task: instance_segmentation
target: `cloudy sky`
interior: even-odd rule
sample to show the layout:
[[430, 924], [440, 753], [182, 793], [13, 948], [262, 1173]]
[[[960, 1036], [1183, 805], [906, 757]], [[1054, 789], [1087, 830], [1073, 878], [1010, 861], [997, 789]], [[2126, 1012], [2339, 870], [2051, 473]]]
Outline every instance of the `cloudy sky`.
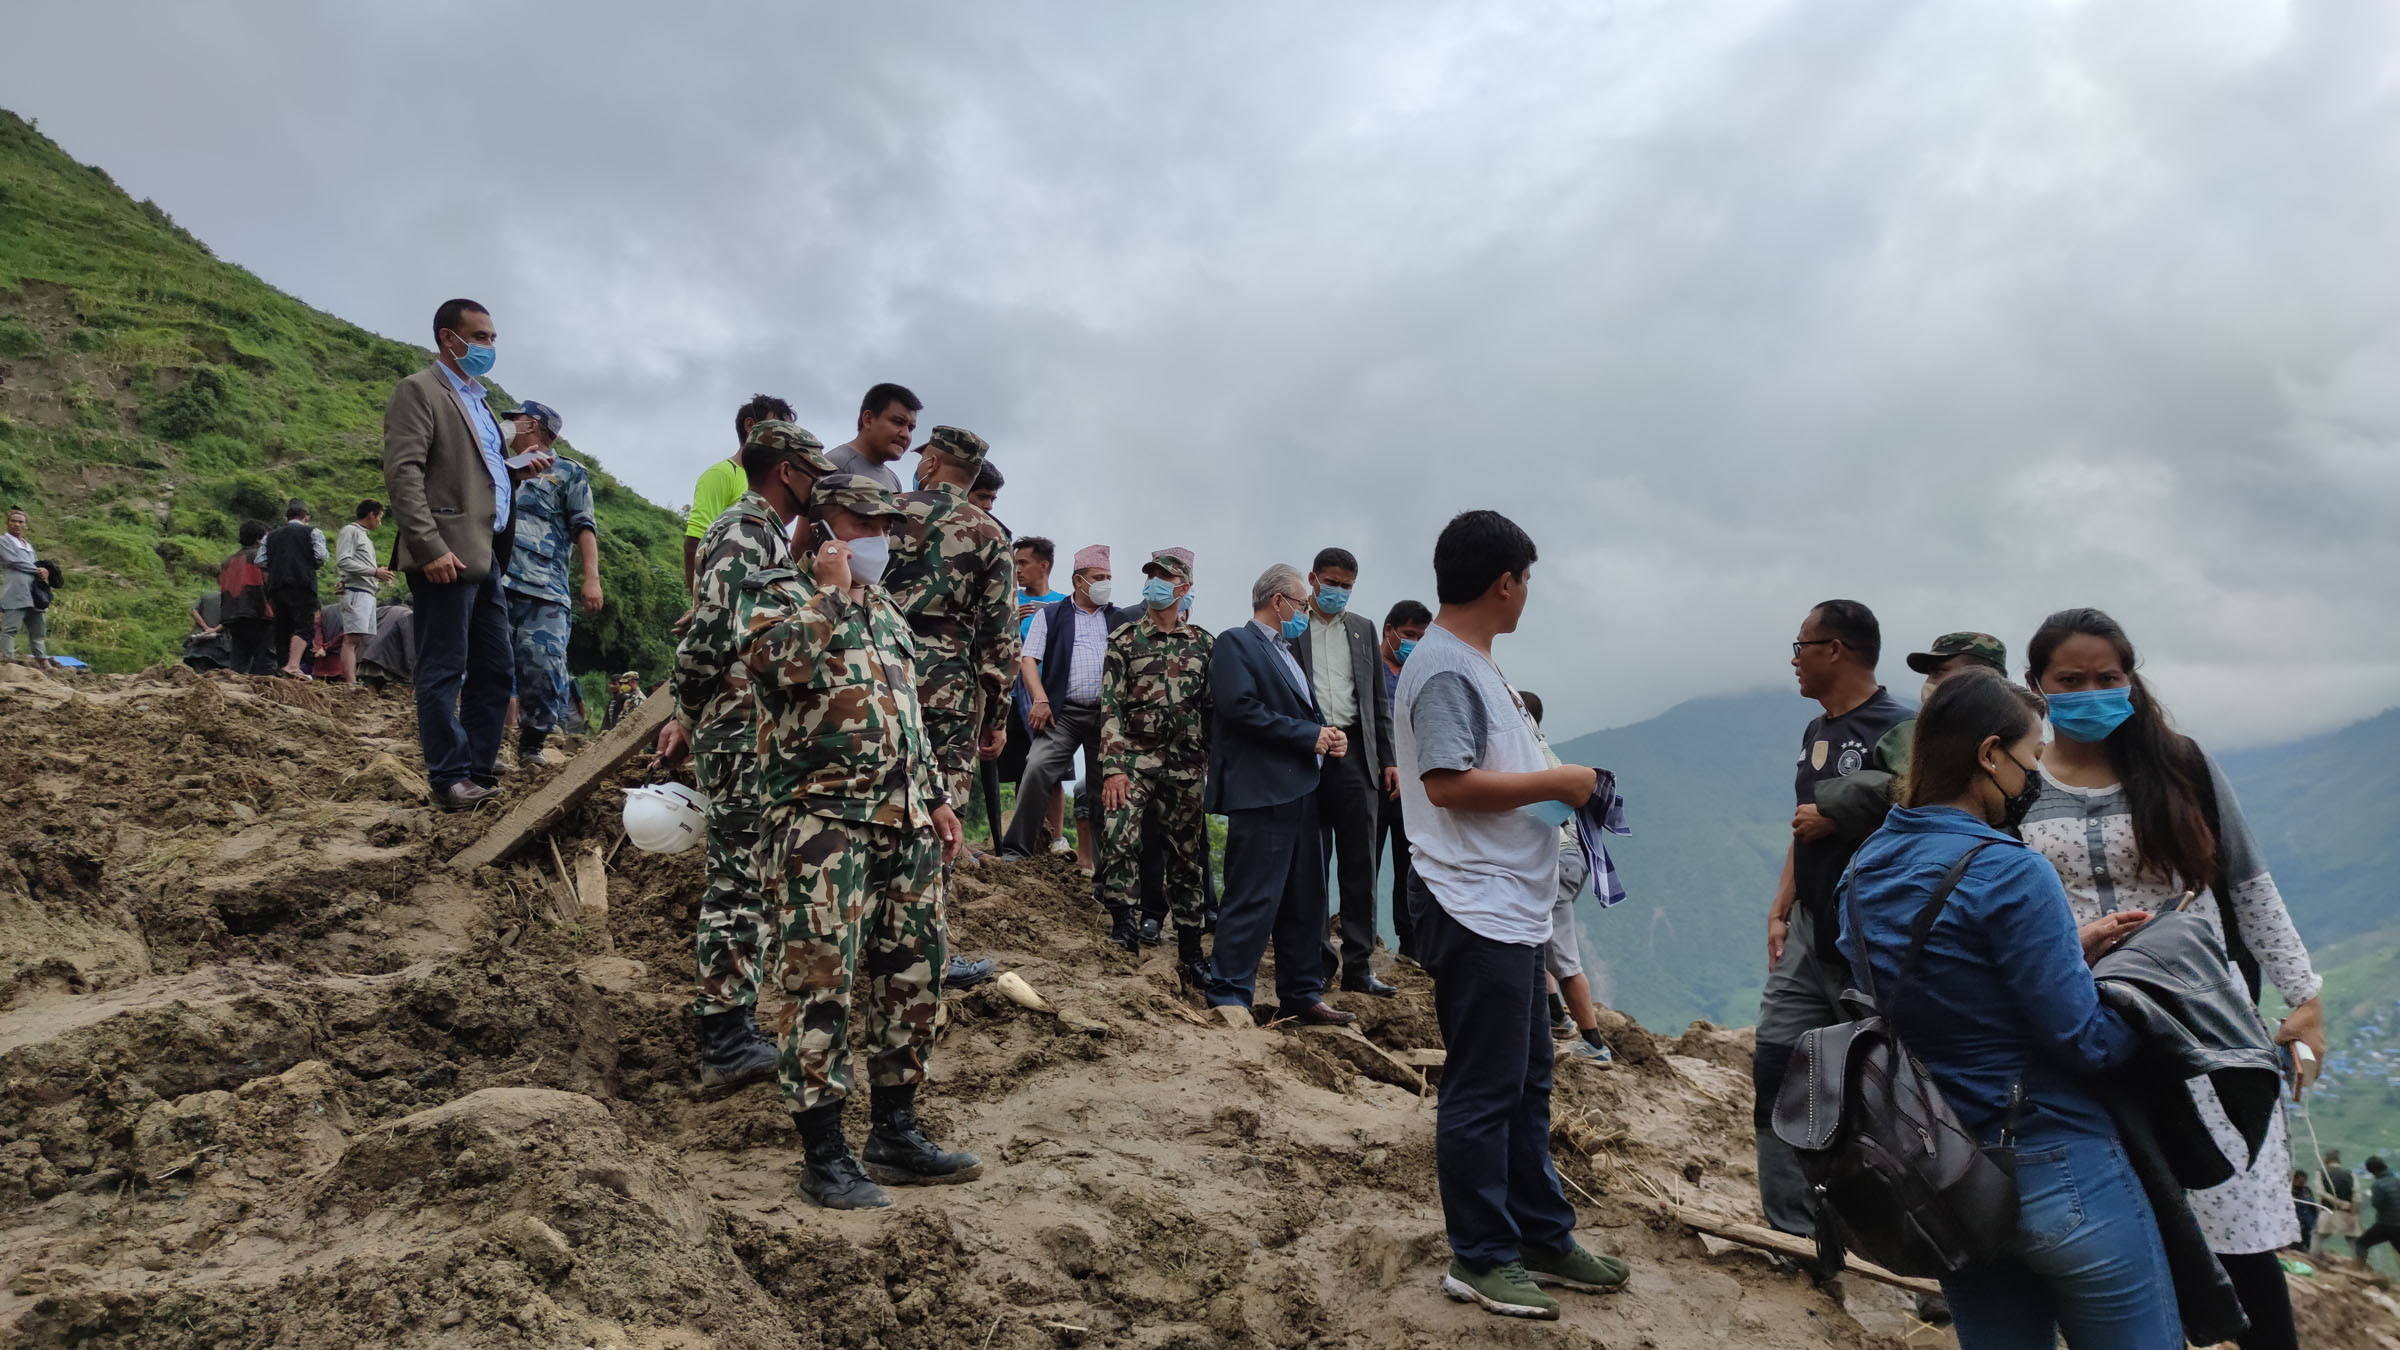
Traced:
[[939, 422], [982, 432], [1010, 479], [998, 512], [1018, 531], [1135, 554], [1174, 543], [1199, 551], [1201, 619], [1236, 623], [1260, 568], [1338, 542], [1362, 557], [1361, 609], [1431, 594], [1431, 540], [1453, 511], [1491, 506], [1522, 522], [1543, 551], [1524, 628], [1499, 655], [1568, 733], [1640, 719], [1689, 696], [1789, 683], [1786, 642], [1812, 601], [1849, 594], [1883, 615], [1893, 685], [1914, 687], [1896, 653], [1958, 626], [2021, 641], [2051, 608], [2098, 603], [2125, 622], [2187, 726], [2227, 747], [2325, 729], [2400, 702], [2400, 67], [2400, 12], [2380, 0], [2123, 0], [2109, 4], [1815, 0], [1538, 4], [974, 5], [150, 3], [10, 5], [0, 101], [266, 279], [319, 307], [412, 342], [451, 293], [489, 302], [503, 332], [500, 378], [564, 411], [571, 439], [657, 502], [681, 504], [750, 392], [782, 393], [829, 443], [845, 439], [867, 383], [905, 381]]

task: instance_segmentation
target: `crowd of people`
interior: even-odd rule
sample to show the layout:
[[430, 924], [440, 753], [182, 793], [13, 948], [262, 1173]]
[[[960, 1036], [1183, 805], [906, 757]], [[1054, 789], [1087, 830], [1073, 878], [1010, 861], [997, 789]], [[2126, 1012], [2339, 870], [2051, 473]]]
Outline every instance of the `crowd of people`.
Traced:
[[[1541, 732], [1541, 700], [1505, 678], [1495, 648], [1521, 621], [1538, 552], [1523, 528], [1492, 510], [1456, 515], [1432, 546], [1435, 604], [1401, 598], [1376, 622], [1352, 610], [1361, 563], [1338, 545], [1256, 574], [1248, 621], [1212, 635], [1188, 617], [1201, 559], [1181, 546], [1145, 550], [1132, 603], [1117, 604], [1110, 547], [1075, 548], [1060, 589], [1052, 540], [1012, 534], [995, 513], [1005, 481], [984, 438], [952, 425], [916, 435], [923, 402], [900, 384], [868, 390], [849, 440], [829, 448], [765, 394], [736, 410], [734, 451], [695, 483], [661, 770], [688, 767], [705, 803], [706, 874], [693, 928], [699, 1080], [713, 1094], [772, 1079], [796, 1121], [805, 1196], [832, 1209], [888, 1205], [886, 1186], [973, 1181], [982, 1161], [930, 1138], [915, 1113], [945, 992], [992, 970], [951, 950], [943, 900], [957, 866], [1073, 851], [1089, 871], [1095, 930], [1128, 955], [1174, 938], [1176, 972], [1195, 999], [1248, 1013], [1271, 946], [1278, 1018], [1337, 1027], [1356, 1018], [1336, 1000], [1395, 993], [1376, 963], [1387, 919], [1400, 961], [1429, 975], [1447, 1056], [1436, 1127], [1437, 1178], [1453, 1257], [1442, 1289], [1504, 1316], [1557, 1317], [1556, 1289], [1606, 1293], [1631, 1277], [1625, 1261], [1583, 1247], [1548, 1150], [1553, 1064], [1562, 1053], [1606, 1061], [1573, 905], [1616, 884], [1593, 833], [1620, 810], [1606, 769], [1561, 763]], [[2304, 1090], [2324, 1052], [2318, 977], [2220, 766], [2168, 720], [2122, 627], [2096, 609], [2060, 610], [2034, 632], [2014, 679], [1999, 638], [1962, 630], [1906, 658], [1925, 684], [1907, 700], [1880, 683], [1881, 629], [1867, 605], [1831, 599], [1808, 611], [1790, 647], [1800, 693], [1821, 707], [1801, 736], [1790, 844], [1767, 916], [1767, 967], [1753, 1068], [1760, 1205], [1774, 1228], [1836, 1245], [1847, 1229], [1815, 1156], [1771, 1128], [1804, 1042], [1859, 1015], [1863, 985], [1966, 1129], [2013, 1170], [2015, 1228], [1941, 1282], [1964, 1345], [2180, 1346], [2189, 1327], [2239, 1324], [2244, 1348], [2297, 1345], [2278, 1250], [2400, 1243], [2400, 1178], [2374, 1157], [2363, 1188], [2332, 1151], [2301, 1169], [2277, 1099]], [[398, 383], [384, 419], [385, 503], [363, 500], [330, 545], [299, 500], [276, 529], [252, 520], [192, 619], [235, 671], [353, 680], [398, 616], [430, 786], [442, 806], [471, 809], [500, 790], [507, 727], [522, 766], [579, 713], [565, 661], [573, 613], [603, 606], [589, 475], [557, 448], [564, 419], [539, 402], [496, 413], [486, 401], [498, 330], [483, 305], [453, 299], [434, 316], [435, 363]], [[2242, 1010], [2210, 1020], [2120, 995], [2111, 956], [2140, 950], [2164, 913], [2197, 914], [2221, 978], [2183, 996]], [[0, 543], [0, 641], [43, 640], [39, 614], [56, 579], [13, 510]], [[856, 1156], [841, 1123], [864, 1055], [872, 1126]], [[631, 672], [610, 680], [611, 725], [643, 698]], [[2280, 1086], [2266, 1098], [2228, 1072], [2264, 1058]], [[2268, 982], [2291, 1010], [2271, 1031], [2256, 1010]], [[372, 538], [388, 517], [398, 538], [387, 565]], [[1226, 821], [1220, 879], [1208, 818]]]

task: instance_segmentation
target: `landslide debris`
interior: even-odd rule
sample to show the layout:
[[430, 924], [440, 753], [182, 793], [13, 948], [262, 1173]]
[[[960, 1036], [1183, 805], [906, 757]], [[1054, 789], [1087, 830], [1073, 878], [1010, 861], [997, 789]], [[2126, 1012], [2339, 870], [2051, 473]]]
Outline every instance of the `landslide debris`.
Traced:
[[[615, 793], [602, 791], [557, 832], [563, 857], [596, 845], [609, 860], [607, 932], [561, 918], [547, 850], [462, 878], [441, 865], [494, 819], [425, 810], [405, 696], [181, 671], [64, 681], [2, 667], [0, 672], [0, 1345], [815, 1347], [1649, 1346], [1884, 1347], [1952, 1344], [1910, 1318], [1904, 1294], [1853, 1278], [1831, 1292], [1667, 1218], [1667, 1204], [1750, 1217], [1748, 1036], [1700, 1025], [1670, 1040], [1613, 1017], [1614, 1068], [1561, 1062], [1552, 1151], [1593, 1241], [1635, 1261], [1633, 1287], [1612, 1299], [1571, 1298], [1558, 1325], [1501, 1323], [1445, 1301], [1435, 1287], [1447, 1259], [1430, 1157], [1435, 1103], [1414, 1084], [1437, 1039], [1426, 978], [1403, 968], [1396, 1000], [1354, 999], [1356, 1035], [1272, 1026], [1238, 1032], [1186, 1005], [1166, 957], [1108, 951], [1085, 881], [1064, 858], [962, 872], [949, 910], [955, 944], [1020, 973], [1054, 1009], [1029, 1012], [987, 986], [954, 998], [922, 1114], [937, 1135], [985, 1156], [982, 1182], [900, 1193], [892, 1210], [834, 1216], [798, 1199], [792, 1125], [772, 1087], [705, 1099], [691, 1074], [690, 925], [702, 860], [619, 848]], [[2393, 1345], [2391, 1287], [2378, 1278], [2331, 1272], [2295, 1286], [2311, 1346]]]

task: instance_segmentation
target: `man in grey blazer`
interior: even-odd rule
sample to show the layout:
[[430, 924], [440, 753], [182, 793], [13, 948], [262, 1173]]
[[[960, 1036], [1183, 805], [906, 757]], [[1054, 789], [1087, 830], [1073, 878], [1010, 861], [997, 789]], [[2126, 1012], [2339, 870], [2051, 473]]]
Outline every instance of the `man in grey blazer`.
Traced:
[[[1307, 676], [1326, 723], [1343, 731], [1353, 749], [1349, 755], [1325, 758], [1317, 792], [1317, 812], [1321, 833], [1329, 838], [1340, 894], [1339, 984], [1342, 990], [1391, 997], [1397, 990], [1377, 977], [1370, 963], [1378, 932], [1376, 908], [1376, 833], [1383, 797], [1397, 791], [1392, 714], [1380, 660], [1378, 632], [1372, 621], [1347, 610], [1359, 569], [1355, 557], [1345, 549], [1330, 546], [1317, 553], [1309, 577], [1308, 633], [1290, 641], [1290, 648]], [[1329, 936], [1324, 946], [1327, 970], [1335, 969], [1336, 949]]]
[[511, 627], [500, 587], [512, 548], [514, 482], [546, 471], [549, 456], [530, 445], [516, 463], [480, 381], [496, 360], [496, 330], [489, 312], [474, 300], [454, 299], [441, 304], [433, 322], [437, 363], [400, 381], [386, 407], [382, 466], [397, 536], [395, 563], [411, 587], [416, 654], [415, 689], [421, 745], [436, 803], [451, 808], [471, 807], [495, 791], [504, 720], [514, 687]]

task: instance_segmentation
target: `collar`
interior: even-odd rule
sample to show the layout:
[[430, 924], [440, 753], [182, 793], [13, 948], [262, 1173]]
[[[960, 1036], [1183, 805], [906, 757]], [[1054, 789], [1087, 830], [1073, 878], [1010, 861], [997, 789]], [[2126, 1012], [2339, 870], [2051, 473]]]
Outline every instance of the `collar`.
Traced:
[[1883, 828], [1895, 834], [1933, 835], [1938, 834], [1962, 835], [1978, 840], [2024, 846], [2023, 841], [1958, 808], [1946, 806], [1896, 807], [1887, 815]]
[[472, 395], [480, 400], [484, 392], [484, 388], [477, 379], [456, 374], [445, 364], [438, 360], [434, 368], [452, 389], [462, 394]]

